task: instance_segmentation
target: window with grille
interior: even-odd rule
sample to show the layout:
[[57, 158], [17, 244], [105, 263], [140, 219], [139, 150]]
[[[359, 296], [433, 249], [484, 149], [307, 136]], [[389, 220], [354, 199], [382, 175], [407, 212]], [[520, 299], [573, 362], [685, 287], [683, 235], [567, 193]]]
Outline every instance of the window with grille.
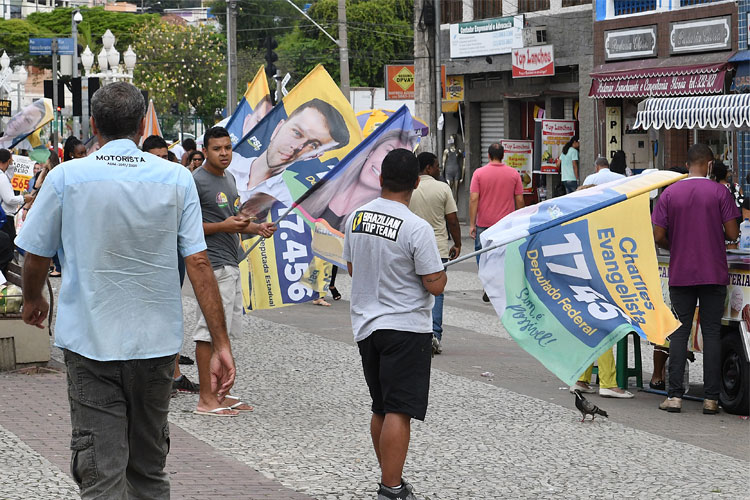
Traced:
[[656, 9], [656, 0], [614, 0], [614, 8], [615, 16], [631, 14], [652, 11]]
[[704, 4], [713, 3], [717, 1], [722, 1], [720, 0], [680, 0], [680, 6], [683, 7], [698, 5]]
[[474, 19], [484, 19], [502, 16], [502, 0], [473, 0], [474, 14]]
[[550, 0], [518, 0], [518, 12], [521, 13], [548, 10], [550, 9]]
[[577, 6], [581, 5], [592, 4], [592, 0], [562, 0], [562, 7], [568, 7]]
[[462, 21], [463, 9], [463, 0], [441, 0], [441, 24], [454, 24]]

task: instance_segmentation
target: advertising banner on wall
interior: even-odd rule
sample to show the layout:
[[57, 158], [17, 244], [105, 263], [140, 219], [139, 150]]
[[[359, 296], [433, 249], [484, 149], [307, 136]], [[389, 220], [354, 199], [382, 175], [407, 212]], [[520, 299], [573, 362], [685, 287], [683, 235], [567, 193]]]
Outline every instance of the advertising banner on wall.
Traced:
[[450, 58], [457, 58], [481, 56], [510, 53], [515, 48], [523, 47], [522, 33], [523, 27], [523, 15], [489, 19], [454, 24], [450, 24]]
[[555, 72], [554, 63], [554, 45], [546, 45], [544, 46], [536, 46], [513, 49], [512, 54], [512, 78], [519, 78], [545, 76], [554, 76]]
[[501, 143], [504, 149], [504, 162], [509, 166], [518, 170], [521, 177], [524, 194], [529, 194], [533, 193], [532, 177], [533, 155], [533, 141], [527, 140], [502, 140]]
[[557, 161], [562, 151], [562, 147], [575, 135], [575, 122], [571, 120], [542, 120], [542, 140], [541, 173], [559, 173], [560, 169], [557, 165]]
[[[386, 100], [414, 100], [414, 92], [415, 70], [414, 64], [400, 64], [398, 65], [386, 65], [384, 71], [386, 95]], [[446, 72], [445, 65], [441, 65], [441, 71], [443, 95], [443, 99], [445, 99], [446, 79]]]
[[605, 125], [606, 131], [606, 145], [607, 159], [611, 160], [615, 152], [622, 149], [621, 140], [622, 142], [622, 109], [618, 106], [608, 107], [606, 109], [606, 121]]

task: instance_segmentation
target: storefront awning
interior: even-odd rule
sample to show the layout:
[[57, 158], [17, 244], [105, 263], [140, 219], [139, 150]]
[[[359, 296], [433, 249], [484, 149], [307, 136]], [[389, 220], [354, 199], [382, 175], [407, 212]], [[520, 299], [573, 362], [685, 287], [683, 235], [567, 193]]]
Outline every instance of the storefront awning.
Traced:
[[665, 128], [670, 129], [696, 128], [701, 129], [737, 129], [750, 127], [750, 94], [730, 94], [726, 95], [680, 97], [670, 98], [649, 98], [639, 103], [634, 128], [653, 129]]
[[624, 63], [603, 65], [597, 68], [591, 74], [593, 81], [588, 97], [603, 98], [643, 97], [713, 94], [723, 92], [726, 71], [731, 65], [726, 61], [676, 66], [662, 66], [666, 60], [646, 60]]

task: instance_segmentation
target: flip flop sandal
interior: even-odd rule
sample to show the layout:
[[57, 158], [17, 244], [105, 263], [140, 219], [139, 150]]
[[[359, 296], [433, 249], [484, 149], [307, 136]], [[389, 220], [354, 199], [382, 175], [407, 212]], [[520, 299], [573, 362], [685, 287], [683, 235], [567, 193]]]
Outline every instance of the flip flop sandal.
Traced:
[[339, 291], [337, 290], [335, 286], [331, 286], [330, 285], [329, 290], [334, 300], [336, 301], [340, 300], [342, 296], [341, 295]]
[[[240, 398], [234, 396], [229, 395], [224, 398], [233, 401], [237, 401], [237, 402], [229, 406], [229, 409], [248, 412], [254, 411], [254, 408], [250, 405], [240, 400]], [[250, 409], [243, 409], [238, 407], [244, 405], [250, 406]]]
[[220, 407], [212, 410], [195, 410], [193, 413], [197, 415], [205, 416], [218, 417], [235, 417], [239, 415], [239, 413], [229, 413], [231, 414], [223, 413], [219, 412], [226, 411], [238, 411], [228, 407]]

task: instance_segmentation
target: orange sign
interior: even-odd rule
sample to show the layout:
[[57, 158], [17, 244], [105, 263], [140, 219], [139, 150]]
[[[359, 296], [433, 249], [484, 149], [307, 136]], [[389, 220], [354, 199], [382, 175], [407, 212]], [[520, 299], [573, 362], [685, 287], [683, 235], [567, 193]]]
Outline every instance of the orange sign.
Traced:
[[[386, 100], [414, 100], [414, 64], [410, 65], [386, 65], [384, 73], [385, 77]], [[444, 65], [441, 66], [442, 88], [442, 98], [445, 99], [446, 77], [446, 70]]]

